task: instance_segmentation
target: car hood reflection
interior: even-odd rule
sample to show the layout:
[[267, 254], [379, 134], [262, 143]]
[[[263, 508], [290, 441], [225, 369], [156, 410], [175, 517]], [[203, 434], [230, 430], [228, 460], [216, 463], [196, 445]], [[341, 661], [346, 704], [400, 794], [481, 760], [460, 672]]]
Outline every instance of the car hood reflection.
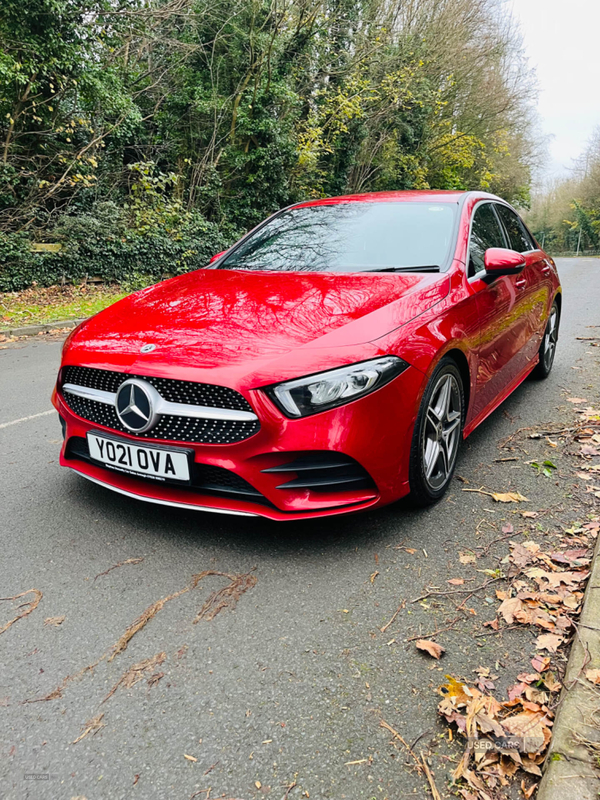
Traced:
[[72, 338], [70, 352], [74, 357], [93, 352], [97, 360], [115, 355], [121, 363], [129, 356], [133, 360], [149, 358], [140, 354], [141, 347], [148, 343], [157, 345], [151, 359], [168, 359], [169, 363], [215, 367], [280, 357], [291, 350], [360, 344], [373, 340], [413, 319], [446, 296], [449, 285], [448, 276], [439, 274], [391, 273], [381, 274], [281, 273], [217, 270], [208, 269], [185, 274], [135, 293], [96, 315], [82, 327], [82, 335]]

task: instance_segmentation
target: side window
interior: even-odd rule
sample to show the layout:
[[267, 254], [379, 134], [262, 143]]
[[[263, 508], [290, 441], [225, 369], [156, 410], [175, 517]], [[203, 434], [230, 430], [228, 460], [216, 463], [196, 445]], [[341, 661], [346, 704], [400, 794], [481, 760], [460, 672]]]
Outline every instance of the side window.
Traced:
[[520, 253], [523, 253], [537, 248], [536, 247], [518, 216], [512, 210], [505, 206], [497, 204], [496, 209], [500, 217], [508, 235], [510, 248]]
[[484, 256], [486, 249], [494, 247], [506, 247], [505, 241], [498, 220], [491, 203], [486, 203], [477, 207], [473, 216], [469, 248], [469, 256], [468, 277], [472, 276], [484, 269]]

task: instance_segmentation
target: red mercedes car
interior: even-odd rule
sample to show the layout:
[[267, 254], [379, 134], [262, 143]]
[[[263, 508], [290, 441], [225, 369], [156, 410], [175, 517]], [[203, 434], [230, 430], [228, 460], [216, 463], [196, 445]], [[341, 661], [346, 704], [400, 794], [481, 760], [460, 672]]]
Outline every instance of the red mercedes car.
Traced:
[[167, 280], [129, 296], [80, 325], [66, 340], [53, 400], [62, 420], [64, 441], [59, 461], [97, 484], [133, 498], [175, 507], [290, 520], [357, 511], [390, 503], [408, 494], [421, 506], [439, 500], [451, 480], [461, 442], [530, 374], [544, 379], [553, 365], [561, 308], [561, 289], [554, 261], [543, 252], [515, 211], [498, 197], [478, 192], [405, 191], [340, 197], [300, 203], [276, 213], [202, 269]]

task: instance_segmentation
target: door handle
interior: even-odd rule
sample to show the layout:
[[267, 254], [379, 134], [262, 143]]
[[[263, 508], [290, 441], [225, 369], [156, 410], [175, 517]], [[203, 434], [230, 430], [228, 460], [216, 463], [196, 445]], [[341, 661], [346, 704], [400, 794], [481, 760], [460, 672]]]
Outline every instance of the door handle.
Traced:
[[527, 279], [525, 278], [519, 278], [515, 281], [515, 285], [520, 289], [524, 288], [527, 284]]
[[550, 274], [551, 270], [551, 266], [545, 262], [544, 263], [541, 269], [542, 273], [547, 274], [545, 275]]

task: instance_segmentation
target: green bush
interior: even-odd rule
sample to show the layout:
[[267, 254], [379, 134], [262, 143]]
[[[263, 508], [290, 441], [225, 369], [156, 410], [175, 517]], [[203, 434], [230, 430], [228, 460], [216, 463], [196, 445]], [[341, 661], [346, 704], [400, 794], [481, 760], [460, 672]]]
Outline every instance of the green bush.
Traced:
[[90, 212], [72, 216], [63, 216], [52, 229], [47, 232], [46, 240], [63, 244], [58, 253], [39, 253], [31, 251], [31, 243], [26, 233], [0, 233], [0, 292], [23, 290], [33, 284], [45, 286], [66, 282], [79, 282], [87, 278], [100, 278], [106, 281], [134, 285], [155, 282], [171, 275], [183, 273], [205, 266], [213, 255], [225, 249], [230, 242], [216, 224], [209, 222], [198, 212], [184, 212], [167, 228], [158, 222], [152, 226], [145, 224], [141, 231], [114, 203], [99, 203]]

